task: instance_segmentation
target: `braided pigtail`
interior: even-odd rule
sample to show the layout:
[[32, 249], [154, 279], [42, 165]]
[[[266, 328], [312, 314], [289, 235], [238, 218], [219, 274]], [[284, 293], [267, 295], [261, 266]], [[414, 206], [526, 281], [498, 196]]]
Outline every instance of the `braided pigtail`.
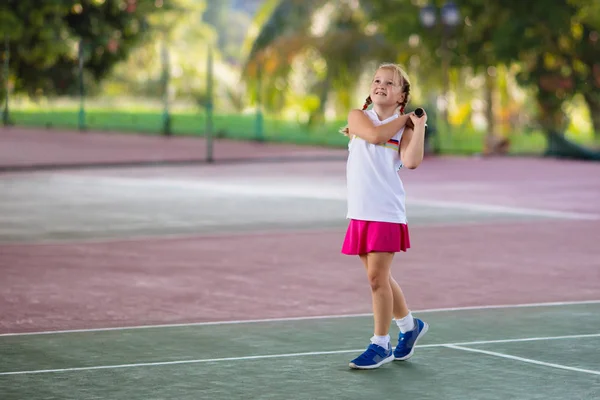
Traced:
[[370, 96], [369, 95], [366, 99], [362, 109], [363, 111], [367, 109], [369, 105], [373, 104], [372, 103], [372, 100]]
[[405, 107], [410, 99], [410, 83], [407, 79], [403, 79], [403, 87], [404, 99], [402, 103], [400, 105], [400, 114], [404, 114], [404, 111]]
[[[402, 115], [404, 114], [404, 111], [407, 104], [410, 99], [410, 84], [409, 80], [405, 77], [403, 77], [402, 90], [404, 97], [402, 103], [399, 104], [399, 114]], [[412, 120], [408, 119], [406, 125], [409, 128], [414, 129], [414, 124], [413, 126]]]

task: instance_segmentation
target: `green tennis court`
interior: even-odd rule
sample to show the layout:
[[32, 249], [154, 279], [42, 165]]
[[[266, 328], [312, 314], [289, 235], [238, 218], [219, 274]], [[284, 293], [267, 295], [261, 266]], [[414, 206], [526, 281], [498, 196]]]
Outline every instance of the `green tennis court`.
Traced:
[[346, 365], [354, 354], [361, 351], [370, 333], [370, 316], [364, 315], [235, 322], [188, 324], [18, 335], [0, 336], [0, 356], [3, 361], [0, 376], [3, 399], [59, 398], [64, 399], [98, 398], [157, 399], [333, 399], [397, 398], [442, 399], [593, 399], [600, 395], [600, 302], [588, 302], [430, 310], [416, 313], [431, 323], [431, 330], [419, 344], [413, 358], [406, 362], [397, 361], [374, 371], [351, 371]]

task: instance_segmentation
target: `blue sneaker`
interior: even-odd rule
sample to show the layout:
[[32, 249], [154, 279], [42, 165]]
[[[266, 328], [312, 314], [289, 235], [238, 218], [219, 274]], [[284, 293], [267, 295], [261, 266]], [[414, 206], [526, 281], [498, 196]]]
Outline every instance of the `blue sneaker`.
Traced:
[[404, 333], [399, 333], [398, 343], [394, 351], [394, 360], [407, 360], [412, 356], [414, 352], [414, 348], [418, 340], [425, 335], [426, 332], [428, 331], [429, 325], [421, 320], [414, 317], [415, 324], [415, 328], [411, 331]]
[[368, 347], [366, 351], [356, 358], [349, 363], [350, 368], [357, 369], [374, 369], [379, 367], [384, 364], [394, 361], [394, 356], [392, 352], [391, 346], [389, 343], [387, 349], [380, 346], [372, 343]]

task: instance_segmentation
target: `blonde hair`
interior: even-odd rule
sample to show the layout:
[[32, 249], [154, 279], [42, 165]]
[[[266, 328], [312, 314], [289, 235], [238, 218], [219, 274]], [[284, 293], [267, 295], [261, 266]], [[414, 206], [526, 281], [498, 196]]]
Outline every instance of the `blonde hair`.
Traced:
[[[402, 103], [399, 104], [397, 110], [400, 114], [404, 113], [405, 106], [407, 105], [410, 98], [410, 81], [407, 74], [404, 70], [399, 64], [391, 63], [384, 63], [379, 65], [376, 71], [378, 71], [381, 69], [386, 69], [394, 71], [394, 81], [399, 80], [402, 91], [405, 95]], [[364, 112], [372, 102], [370, 95], [365, 99], [365, 102], [362, 108]], [[339, 131], [346, 136], [349, 136], [349, 132], [348, 125], [345, 126]]]

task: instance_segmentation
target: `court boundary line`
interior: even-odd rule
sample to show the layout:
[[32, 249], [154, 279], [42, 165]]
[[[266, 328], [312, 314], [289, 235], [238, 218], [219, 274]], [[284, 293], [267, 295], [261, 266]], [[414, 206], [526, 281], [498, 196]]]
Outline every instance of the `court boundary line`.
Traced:
[[[171, 179], [153, 179], [134, 177], [112, 176], [93, 176], [97, 180], [116, 185], [141, 185], [153, 182], [158, 185], [192, 188], [209, 189], [215, 190], [222, 194], [239, 196], [241, 194], [252, 197], [274, 197], [346, 201], [345, 187], [341, 186], [325, 193], [317, 187], [312, 186], [313, 192], [306, 194], [307, 186], [302, 186], [300, 191], [292, 186], [282, 186], [277, 184], [247, 185], [233, 184], [207, 180]], [[550, 209], [500, 205], [485, 203], [468, 203], [457, 201], [429, 200], [418, 197], [414, 197], [408, 200], [408, 207], [418, 206], [486, 213], [490, 215], [496, 215], [530, 217], [534, 218], [541, 217], [547, 219], [526, 221], [528, 223], [551, 222], [555, 220], [587, 222], [600, 220], [600, 214], [596, 213], [554, 210]], [[340, 228], [325, 227], [323, 228], [308, 228], [298, 230], [294, 228], [277, 228], [270, 230], [251, 230], [240, 232], [229, 231], [218, 234], [196, 234], [182, 233], [147, 235], [142, 235], [131, 237], [116, 237], [81, 239], [63, 239], [0, 241], [0, 246], [33, 246], [87, 244], [100, 244], [120, 242], [135, 242], [151, 240], [172, 240], [237, 236], [252, 234], [266, 235], [277, 234], [290, 234], [316, 232], [337, 232]], [[82, 176], [62, 173], [51, 174], [53, 179], [72, 181], [81, 181], [90, 177], [86, 175]], [[461, 222], [460, 226], [469, 225], [514, 223], [520, 221], [489, 221], [483, 220], [466, 224]], [[457, 223], [429, 223], [419, 226], [430, 227], [441, 227], [456, 226]]]
[[[243, 185], [239, 183], [225, 183], [218, 181], [207, 180], [173, 179], [152, 179], [136, 177], [112, 176], [94, 176], [95, 180], [115, 185], [148, 185], [151, 181], [155, 186], [178, 187], [183, 187], [187, 189], [209, 189], [225, 195], [264, 197], [273, 197], [346, 201], [346, 188], [342, 185], [335, 187], [325, 192], [318, 186], [297, 185], [291, 186], [283, 186], [279, 183]], [[408, 201], [407, 206], [413, 205], [447, 209], [453, 209], [486, 212], [492, 214], [506, 214], [544, 217], [571, 220], [582, 220], [593, 221], [600, 220], [600, 214], [595, 213], [553, 210], [542, 208], [537, 208], [505, 206], [486, 203], [469, 203], [457, 201], [429, 200], [417, 197], [413, 197]], [[56, 179], [65, 181], [77, 181], [88, 180], [92, 177], [59, 173], [51, 176]], [[306, 192], [309, 189], [313, 189], [310, 193]]]
[[600, 214], [583, 212], [563, 211], [540, 208], [517, 207], [480, 203], [473, 203], [435, 200], [413, 199], [414, 203], [419, 205], [440, 208], [449, 208], [472, 211], [475, 210], [483, 212], [498, 214], [509, 214], [527, 216], [532, 216], [554, 218], [559, 219], [574, 220], [593, 221], [600, 220]]
[[[346, 201], [347, 199], [346, 187], [340, 184], [324, 192], [321, 186], [307, 185], [297, 185], [287, 186], [277, 182], [258, 184], [244, 185], [239, 182], [233, 183], [226, 183], [222, 181], [178, 179], [163, 179], [152, 179], [151, 182], [169, 187], [175, 186], [179, 187], [183, 186], [187, 189], [191, 187], [216, 191], [222, 194], [237, 196], [244, 195], [252, 197], [275, 197]], [[454, 209], [471, 211], [475, 210], [492, 214], [501, 214], [543, 217], [570, 220], [578, 220], [593, 221], [600, 220], [600, 214], [594, 213], [556, 210], [541, 208], [518, 207], [498, 205], [486, 203], [470, 203], [458, 201], [429, 200], [417, 197], [412, 197], [408, 199], [407, 208], [412, 205], [446, 209]], [[119, 185], [147, 184], [148, 178], [113, 176], [100, 176], [95, 179]], [[81, 177], [77, 175], [58, 174], [59, 179], [85, 179], [90, 177]], [[312, 188], [311, 193], [306, 191]]]
[[[48, 373], [77, 372], [77, 371], [100, 370], [144, 367], [195, 364], [235, 361], [257, 360], [266, 359], [285, 358], [322, 355], [342, 354], [365, 351], [362, 349], [356, 349], [325, 351], [316, 352], [290, 353], [221, 358], [182, 360], [125, 364], [103, 365], [97, 366], [34, 370], [12, 371], [0, 372], [0, 376], [19, 375], [26, 375]], [[415, 347], [424, 349], [431, 348], [451, 348], [460, 346], [501, 343], [508, 343], [528, 341], [563, 340], [570, 340], [584, 338], [591, 338], [600, 337], [600, 333], [588, 334], [522, 338], [464, 342], [418, 345]], [[460, 349], [477, 350], [479, 349], [458, 348]]]
[[462, 351], [482, 354], [518, 361], [532, 364], [566, 370], [570, 371], [581, 372], [596, 375], [600, 375], [600, 371], [591, 370], [552, 363], [545, 362], [523, 357], [515, 356], [503, 353], [490, 351], [486, 350], [469, 348], [454, 344], [444, 346], [447, 348], [454, 349]]
[[[355, 314], [323, 315], [319, 316], [306, 316], [274, 318], [242, 320], [197, 322], [169, 324], [138, 325], [114, 327], [82, 329], [37, 331], [33, 332], [24, 332], [4, 333], [0, 334], [0, 338], [5, 337], [31, 336], [38, 335], [102, 332], [148, 329], [178, 328], [183, 327], [211, 326], [228, 325], [287, 322], [332, 319], [371, 317], [373, 313], [357, 313]], [[469, 311], [499, 309], [534, 308], [541, 307], [554, 307], [580, 305], [600, 304], [600, 300], [583, 300], [579, 301], [545, 302], [513, 304], [472, 306], [441, 308], [435, 308], [411, 311], [416, 314], [421, 313], [440, 313], [462, 311]]]
[[[222, 181], [169, 179], [153, 179], [152, 182], [168, 186], [181, 186], [208, 189], [235, 196], [244, 195], [248, 196], [263, 197], [306, 198], [310, 199], [347, 201], [346, 187], [342, 185], [335, 187], [331, 190], [324, 192], [321, 186], [303, 185], [282, 186], [280, 182], [274, 183], [244, 185], [239, 183], [226, 183]], [[428, 200], [417, 197], [408, 199], [407, 207], [413, 205], [447, 209], [454, 209], [471, 211], [475, 210], [492, 214], [502, 214], [554, 218], [559, 219], [593, 221], [600, 220], [600, 214], [583, 212], [551, 210], [543, 208], [515, 207], [481, 203], [469, 203], [458, 201]], [[147, 179], [132, 177], [125, 177], [104, 176], [96, 178], [112, 183], [131, 185], [143, 182], [147, 184]], [[308, 194], [306, 190], [312, 187], [313, 191]], [[73, 178], [73, 175], [63, 175], [63, 177]]]

